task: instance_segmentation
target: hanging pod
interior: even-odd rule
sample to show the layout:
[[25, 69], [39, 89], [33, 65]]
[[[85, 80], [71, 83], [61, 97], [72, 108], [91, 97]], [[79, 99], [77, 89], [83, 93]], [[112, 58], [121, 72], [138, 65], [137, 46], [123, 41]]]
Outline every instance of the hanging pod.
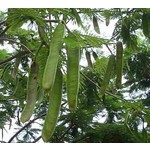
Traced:
[[96, 52], [92, 51], [92, 54], [95, 61], [98, 59], [98, 54], [97, 56]]
[[27, 85], [27, 89], [26, 104], [24, 108], [22, 113], [21, 114], [20, 121], [23, 123], [29, 120], [33, 113], [35, 104], [37, 99], [37, 85], [38, 87], [37, 80], [38, 70], [38, 66], [34, 61], [31, 66], [31, 68], [29, 74]]
[[122, 81], [122, 77], [123, 65], [123, 47], [122, 42], [118, 41], [116, 44], [116, 88], [119, 89], [121, 88]]
[[18, 69], [21, 59], [20, 55], [19, 57], [16, 58], [15, 61], [14, 67], [12, 71], [12, 77], [15, 81], [16, 80], [16, 76], [18, 71]]
[[100, 34], [100, 30], [97, 18], [96, 16], [93, 16], [93, 22], [94, 30], [99, 34]]
[[85, 54], [88, 66], [90, 69], [93, 69], [93, 63], [92, 65], [91, 55], [89, 51], [86, 51]]
[[113, 74], [115, 65], [115, 56], [114, 55], [110, 55], [108, 63], [104, 77], [104, 78], [101, 85], [101, 95], [104, 95], [107, 87]]
[[62, 47], [63, 41], [65, 34], [65, 25], [63, 24], [58, 24], [54, 31], [52, 39], [50, 44], [50, 48], [49, 55], [47, 59], [46, 65], [44, 71], [42, 85], [43, 85], [43, 89], [46, 91], [50, 91], [52, 89], [55, 79], [55, 78], [57, 67], [58, 62], [59, 58], [59, 53]]
[[78, 96], [79, 86], [80, 80], [79, 82], [80, 76], [80, 69], [79, 65], [80, 61], [80, 50], [79, 46], [74, 46], [68, 45], [66, 51], [67, 49], [67, 98], [70, 111], [75, 111], [75, 110], [77, 106], [77, 98]]
[[50, 94], [49, 104], [48, 108], [48, 112], [47, 112], [44, 124], [42, 131], [42, 138], [44, 142], [48, 142], [53, 134], [56, 127], [57, 122], [59, 114], [61, 104], [62, 96], [62, 84], [63, 76], [61, 70], [57, 70], [56, 76], [55, 80], [54, 85]]

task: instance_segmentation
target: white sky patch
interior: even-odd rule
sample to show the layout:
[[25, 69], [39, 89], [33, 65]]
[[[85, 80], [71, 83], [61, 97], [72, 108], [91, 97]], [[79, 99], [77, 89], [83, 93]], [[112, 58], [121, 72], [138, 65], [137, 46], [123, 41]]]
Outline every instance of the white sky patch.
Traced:
[[9, 44], [7, 43], [9, 42], [4, 42], [4, 45], [0, 45], [0, 50], [4, 49], [8, 51], [10, 53], [16, 52], [15, 51], [15, 49]]
[[93, 122], [104, 123], [105, 123], [105, 122], [107, 118], [108, 114], [106, 109], [103, 110], [103, 111], [97, 114], [97, 116], [93, 117]]

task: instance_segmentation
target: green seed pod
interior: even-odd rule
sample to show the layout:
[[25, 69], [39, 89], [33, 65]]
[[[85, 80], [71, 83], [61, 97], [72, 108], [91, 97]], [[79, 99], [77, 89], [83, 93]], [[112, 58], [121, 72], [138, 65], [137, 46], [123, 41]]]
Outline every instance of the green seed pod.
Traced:
[[96, 52], [93, 51], [92, 54], [96, 62], [97, 58], [98, 60], [98, 54], [97, 56]]
[[93, 66], [91, 58], [90, 52], [86, 51], [85, 53], [88, 65], [89, 68], [93, 68]]
[[48, 107], [48, 112], [47, 112], [44, 124], [42, 131], [42, 139], [45, 141], [43, 142], [48, 142], [53, 134], [56, 126], [59, 114], [61, 104], [62, 94], [62, 78], [63, 80], [62, 72], [59, 70], [57, 70], [56, 76], [55, 80], [54, 85], [50, 94], [49, 106]]
[[48, 58], [46, 64], [44, 71], [43, 78], [43, 83], [42, 81], [43, 88], [44, 90], [49, 91], [52, 89], [55, 79], [56, 72], [59, 58], [59, 53], [62, 47], [64, 37], [65, 33], [65, 28], [64, 24], [59, 24], [55, 29], [55, 31], [54, 31], [50, 46], [50, 50]]
[[107, 67], [104, 77], [104, 78], [101, 85], [101, 94], [104, 95], [107, 87], [111, 78], [112, 77], [115, 65], [115, 56], [114, 55], [110, 55]]
[[38, 66], [34, 61], [31, 66], [31, 67], [28, 79], [27, 86], [27, 91], [26, 104], [21, 115], [20, 120], [23, 123], [29, 120], [33, 113], [35, 104], [37, 99], [37, 85], [38, 87], [37, 83], [38, 67]]
[[16, 79], [16, 77], [18, 69], [21, 59], [21, 57], [17, 57], [15, 61], [14, 67], [12, 73], [12, 77], [15, 81]]
[[97, 18], [94, 16], [93, 17], [93, 23], [94, 29], [99, 35], [100, 33], [100, 28], [99, 27]]
[[80, 59], [80, 48], [78, 47], [68, 47], [67, 50], [67, 96], [69, 108], [71, 111], [75, 111], [75, 110], [77, 106], [77, 98], [79, 89], [80, 69], [79, 65]]
[[49, 48], [49, 45], [47, 44], [49, 40], [48, 39], [48, 38], [44, 29], [45, 28], [39, 25], [38, 26], [38, 32], [41, 39], [41, 43], [42, 42], [47, 46], [45, 47]]
[[122, 42], [118, 41], [116, 44], [116, 77], [117, 75], [116, 80], [116, 88], [119, 89], [121, 88], [122, 81], [122, 77], [123, 65], [123, 49]]

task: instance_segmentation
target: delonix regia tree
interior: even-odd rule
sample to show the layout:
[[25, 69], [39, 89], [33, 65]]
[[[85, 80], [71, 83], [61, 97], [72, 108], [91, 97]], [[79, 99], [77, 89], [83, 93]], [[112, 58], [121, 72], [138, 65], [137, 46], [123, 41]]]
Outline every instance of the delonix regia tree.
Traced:
[[[0, 125], [2, 136], [1, 142], [6, 143], [16, 142], [33, 143], [40, 141], [55, 143], [67, 142], [68, 143], [130, 143], [142, 143], [150, 142], [150, 114], [149, 105], [150, 53], [150, 9], [124, 8], [125, 9], [114, 8], [110, 9], [86, 8], [68, 8], [54, 9], [50, 8], [32, 9], [10, 8], [5, 11], [0, 13], [1, 22], [0, 23], [0, 40], [1, 44], [0, 57]], [[111, 38], [104, 37], [101, 33], [101, 23], [105, 23], [107, 27], [114, 20], [116, 21]], [[8, 135], [10, 130], [14, 130], [15, 134], [10, 136], [8, 140], [4, 140], [7, 131]], [[6, 48], [7, 45], [11, 46], [11, 50]], [[85, 58], [85, 64], [80, 63]]]

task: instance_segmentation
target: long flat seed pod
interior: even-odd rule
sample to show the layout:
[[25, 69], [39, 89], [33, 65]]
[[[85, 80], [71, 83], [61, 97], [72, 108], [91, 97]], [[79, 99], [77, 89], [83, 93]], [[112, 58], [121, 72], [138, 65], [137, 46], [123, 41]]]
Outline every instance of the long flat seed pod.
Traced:
[[122, 77], [123, 65], [123, 47], [122, 42], [118, 41], [116, 44], [116, 87], [117, 89], [121, 88], [122, 81]]
[[48, 43], [48, 39], [46, 33], [44, 29], [45, 28], [39, 25], [38, 26], [38, 32], [41, 39], [41, 43], [42, 42], [45, 44], [48, 49], [49, 47], [50, 46], [46, 43]]
[[13, 70], [12, 71], [12, 77], [15, 81], [16, 79], [16, 77], [19, 65], [21, 60], [21, 56], [20, 56], [16, 58]]
[[81, 18], [76, 9], [75, 8], [71, 8], [71, 11], [73, 12], [71, 12], [75, 18], [78, 25], [78, 26], [82, 26], [83, 27], [82, 23]]
[[93, 68], [93, 66], [91, 58], [90, 52], [86, 51], [85, 53], [88, 65], [89, 68]]
[[104, 19], [106, 19], [105, 22], [107, 27], [109, 25], [110, 21], [110, 16], [108, 16]]
[[67, 50], [67, 95], [68, 103], [70, 111], [75, 111], [75, 110], [77, 106], [77, 99], [79, 87], [80, 71], [79, 65], [80, 59], [80, 48], [78, 47], [68, 47]]
[[92, 54], [95, 60], [96, 61], [98, 57], [98, 54], [97, 56], [96, 52], [93, 51]]
[[53, 88], [52, 89], [52, 93], [51, 91], [50, 97], [48, 109], [48, 112], [47, 112], [44, 124], [42, 131], [42, 138], [44, 142], [48, 142], [53, 134], [56, 126], [59, 114], [61, 104], [62, 94], [62, 72], [59, 70], [57, 70], [56, 76]]
[[112, 76], [113, 70], [114, 72], [115, 60], [115, 56], [114, 55], [110, 55], [107, 67], [104, 77], [104, 78], [101, 85], [101, 94], [104, 95], [107, 87]]
[[38, 66], [34, 61], [31, 66], [31, 68], [28, 79], [27, 86], [27, 91], [26, 104], [21, 115], [20, 120], [23, 123], [29, 120], [33, 113], [35, 104], [37, 99], [37, 80], [38, 70]]
[[93, 23], [94, 29], [99, 35], [100, 33], [100, 28], [99, 27], [97, 18], [94, 16], [93, 17]]
[[48, 91], [52, 89], [55, 79], [55, 78], [57, 67], [58, 62], [59, 58], [59, 53], [62, 47], [63, 41], [65, 34], [65, 28], [64, 24], [58, 24], [54, 31], [52, 39], [50, 45], [50, 50], [48, 58], [46, 64], [44, 71], [43, 77], [43, 81], [42, 83], [44, 90]]
[[121, 33], [120, 33], [123, 39], [124, 44], [125, 43], [129, 43], [128, 42], [130, 38], [130, 26], [131, 24], [128, 18], [124, 18], [126, 19], [123, 19], [121, 29]]

